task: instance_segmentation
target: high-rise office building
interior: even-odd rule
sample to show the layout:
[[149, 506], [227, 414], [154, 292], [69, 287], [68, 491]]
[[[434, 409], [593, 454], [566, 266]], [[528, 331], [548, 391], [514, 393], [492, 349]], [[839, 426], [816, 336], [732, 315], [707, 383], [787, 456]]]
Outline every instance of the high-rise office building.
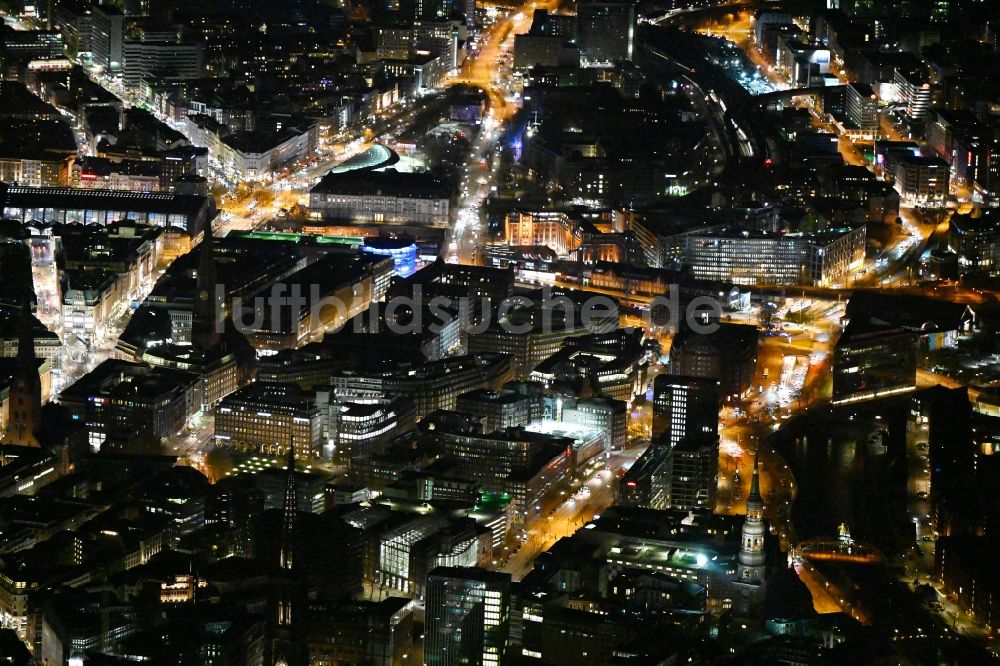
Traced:
[[143, 81], [157, 78], [178, 79], [198, 79], [203, 73], [202, 50], [201, 45], [174, 42], [127, 41], [122, 45], [123, 61], [123, 78], [126, 84], [132, 86], [138, 85]]
[[765, 552], [765, 541], [767, 529], [764, 519], [763, 510], [764, 503], [760, 491], [758, 455], [755, 453], [753, 473], [750, 491], [746, 501], [746, 512], [741, 534], [741, 546], [737, 557], [738, 565], [735, 584], [740, 593], [736, 604], [737, 612], [744, 614], [748, 612], [752, 604], [759, 599], [764, 590], [766, 557]]
[[523, 428], [512, 428], [487, 434], [456, 430], [448, 432], [436, 426], [431, 435], [439, 452], [453, 461], [454, 474], [480, 482], [486, 491], [508, 494], [515, 513], [514, 520], [518, 523], [529, 523], [543, 516], [541, 508], [546, 502], [553, 501], [561, 484], [574, 473], [575, 457], [573, 452], [574, 440], [564, 436], [530, 431]]
[[916, 70], [910, 70], [904, 71], [897, 68], [894, 72], [894, 81], [899, 99], [905, 106], [905, 111], [908, 118], [919, 121], [924, 119], [930, 107], [931, 99], [931, 86], [927, 80], [926, 73]]
[[86, 431], [88, 442], [94, 451], [106, 444], [121, 447], [143, 435], [164, 439], [181, 430], [185, 424], [202, 406], [202, 379], [197, 374], [180, 369], [114, 359], [109, 359], [60, 392], [60, 403], [71, 410], [74, 420], [82, 422]]
[[715, 436], [680, 441], [671, 451], [666, 462], [670, 473], [668, 507], [680, 509], [694, 509], [698, 508], [712, 510], [715, 505], [718, 481], [719, 439]]
[[646, 450], [627, 471], [620, 481], [618, 504], [622, 506], [647, 508], [660, 510], [667, 509], [670, 491], [670, 450], [666, 445], [653, 443]]
[[489, 666], [505, 663], [509, 646], [510, 596], [510, 575], [474, 568], [452, 567], [437, 567], [428, 574], [426, 589], [426, 622], [424, 664], [436, 666], [448, 666], [462, 664]]
[[975, 216], [972, 212], [963, 214], [957, 212], [951, 216], [949, 223], [949, 235], [948, 248], [957, 255], [962, 272], [996, 272], [1000, 263], [1000, 211], [993, 209], [987, 209]]
[[1000, 138], [994, 137], [991, 139], [985, 140], [981, 150], [980, 167], [977, 171], [975, 187], [987, 199], [995, 201], [1000, 199]]
[[896, 181], [895, 185], [902, 202], [915, 205], [936, 206], [945, 205], [950, 189], [950, 169], [948, 164], [939, 158], [905, 155], [897, 163], [895, 174]]
[[632, 60], [633, 54], [635, 25], [636, 21], [634, 4], [629, 2], [600, 1], [596, 2], [582, 2], [577, 5], [577, 36], [581, 51], [581, 58], [584, 63], [590, 66], [610, 65], [617, 61]]
[[120, 10], [111, 5], [94, 5], [92, 19], [92, 56], [94, 64], [111, 72], [120, 71], [123, 63], [123, 26], [124, 16]]
[[952, 179], [964, 183], [971, 184], [981, 179], [981, 171], [985, 167], [984, 150], [992, 137], [991, 128], [981, 121], [973, 110], [936, 109], [929, 113], [925, 127], [927, 142], [937, 155], [951, 165]]
[[858, 132], [861, 138], [874, 138], [878, 129], [879, 121], [877, 97], [870, 85], [860, 82], [849, 83], [845, 92], [845, 103], [847, 119], [850, 124], [848, 129]]
[[718, 416], [720, 401], [719, 381], [714, 379], [664, 374], [656, 376], [653, 386], [653, 423], [652, 436], [655, 441], [674, 447], [682, 440], [716, 435], [718, 430]]
[[94, 10], [88, 3], [74, 0], [67, 0], [55, 4], [52, 19], [53, 28], [61, 35], [66, 48], [66, 53], [71, 57], [78, 57], [92, 52], [92, 48], [94, 32]]
[[671, 374], [714, 379], [720, 381], [720, 394], [725, 398], [745, 394], [750, 388], [756, 367], [758, 336], [757, 328], [753, 326], [723, 323], [710, 333], [698, 333], [687, 327], [682, 327], [675, 336], [671, 344], [668, 370]]
[[455, 4], [454, 0], [415, 0], [414, 7], [414, 18], [418, 20], [423, 19], [447, 19], [452, 16], [455, 8]]

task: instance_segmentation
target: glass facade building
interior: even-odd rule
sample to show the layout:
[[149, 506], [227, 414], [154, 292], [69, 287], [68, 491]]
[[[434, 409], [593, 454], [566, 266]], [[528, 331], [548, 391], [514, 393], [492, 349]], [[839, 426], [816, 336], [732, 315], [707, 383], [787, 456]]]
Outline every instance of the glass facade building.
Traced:
[[827, 229], [812, 233], [782, 235], [735, 229], [687, 236], [683, 263], [689, 267], [696, 278], [734, 283], [740, 285], [786, 285], [801, 284], [821, 286], [833, 285], [864, 261], [866, 232], [863, 225], [856, 228]]
[[432, 571], [428, 577], [427, 586], [425, 664], [440, 666], [468, 664], [491, 666], [505, 663], [509, 646], [510, 632], [510, 575], [502, 573], [455, 567], [441, 567]]
[[393, 258], [393, 274], [402, 277], [408, 277], [416, 271], [417, 246], [413, 239], [374, 237], [366, 239], [360, 250], [365, 253]]
[[214, 201], [209, 197], [158, 192], [137, 192], [113, 190], [95, 190], [54, 187], [27, 187], [0, 183], [0, 207], [4, 218], [27, 222], [72, 223], [106, 225], [115, 222], [130, 220], [154, 226], [183, 228], [194, 236], [201, 232], [216, 214]]
[[653, 439], [662, 441], [671, 447], [676, 446], [682, 439], [716, 434], [718, 429], [718, 417], [720, 402], [720, 384], [717, 380], [698, 377], [690, 377], [674, 375], [659, 375], [654, 379], [653, 392]]
[[833, 375], [833, 404], [856, 402], [911, 391], [916, 388], [917, 352], [917, 337], [915, 333], [896, 327], [859, 324], [849, 324], [835, 346], [832, 365]]

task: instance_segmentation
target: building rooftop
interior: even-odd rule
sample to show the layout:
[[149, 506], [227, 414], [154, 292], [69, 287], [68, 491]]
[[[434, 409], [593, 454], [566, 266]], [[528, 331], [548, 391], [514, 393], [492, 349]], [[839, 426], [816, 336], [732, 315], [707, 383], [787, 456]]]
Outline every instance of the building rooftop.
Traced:
[[41, 118], [36, 119], [12, 118], [0, 118], [0, 158], [51, 161], [65, 160], [76, 153], [77, 147], [72, 131], [64, 120]]
[[985, 129], [984, 125], [974, 111], [966, 109], [935, 109], [934, 112], [940, 121], [951, 128], [962, 130]]
[[471, 391], [461, 394], [458, 398], [459, 402], [483, 402], [501, 404], [507, 404], [519, 402], [531, 398], [531, 396], [511, 390], [481, 389]]
[[205, 208], [214, 209], [214, 204], [207, 197], [159, 192], [138, 192], [104, 189], [89, 190], [58, 187], [31, 187], [0, 184], [0, 208], [49, 208], [103, 210], [186, 215], [192, 217], [199, 215]]
[[945, 170], [949, 168], [948, 163], [938, 157], [928, 157], [907, 152], [903, 152], [899, 157], [898, 163], [901, 165], [922, 166], [933, 167]]
[[[248, 296], [256, 289], [293, 270], [303, 257], [302, 252], [291, 243], [262, 242], [267, 238], [231, 234], [213, 241], [213, 253], [217, 274], [224, 282], [227, 292]], [[195, 292], [196, 275], [200, 252], [195, 248], [172, 263], [165, 274], [158, 280], [148, 299], [150, 303], [165, 304], [190, 303]], [[126, 330], [132, 329], [131, 322]]]
[[448, 199], [451, 195], [451, 189], [444, 181], [429, 173], [419, 173], [399, 172], [392, 168], [381, 171], [356, 170], [344, 172], [330, 172], [311, 190], [311, 194], [334, 194], [360, 196], [392, 196], [410, 198], [431, 198]]
[[156, 366], [164, 366], [186, 370], [201, 374], [207, 374], [213, 369], [237, 360], [237, 353], [221, 348], [204, 349], [190, 345], [182, 345], [171, 343], [149, 345], [142, 351], [142, 360]]
[[986, 209], [981, 211], [978, 216], [974, 216], [972, 212], [968, 213], [962, 213], [956, 212], [951, 216], [949, 224], [953, 232], [960, 234], [977, 233], [996, 233], [1000, 232], [1000, 211], [994, 212], [996, 209]]
[[134, 261], [143, 245], [155, 241], [161, 233], [160, 228], [140, 224], [130, 225], [107, 225], [55, 224], [52, 228], [52, 235], [59, 240], [64, 266], [69, 268], [80, 267], [112, 266], [126, 262]]
[[258, 131], [250, 132], [242, 132], [225, 136], [222, 140], [225, 144], [238, 151], [245, 154], [262, 154], [279, 146], [285, 142], [301, 134], [301, 131], [292, 128], [288, 128], [277, 132]]
[[81, 180], [87, 180], [91, 177], [107, 177], [114, 173], [130, 176], [153, 177], [158, 177], [162, 171], [159, 162], [148, 160], [136, 160], [128, 159], [117, 161], [102, 157], [86, 156], [77, 161], [75, 165], [79, 166]]
[[151, 135], [161, 142], [168, 144], [188, 144], [187, 138], [180, 132], [175, 130], [148, 111], [140, 107], [133, 106], [125, 109], [123, 125], [125, 129], [140, 130]]
[[74, 291], [83, 292], [86, 301], [96, 300], [100, 293], [111, 287], [117, 279], [116, 273], [99, 269], [67, 269], [62, 272], [61, 279], [61, 288], [64, 300]]
[[733, 225], [723, 226], [692, 234], [692, 237], [701, 238], [720, 238], [743, 239], [804, 240], [816, 245], [825, 245], [853, 232], [857, 228], [847, 227], [831, 227], [808, 232], [802, 232], [780, 233]]
[[383, 144], [374, 144], [372, 147], [361, 153], [353, 156], [335, 166], [329, 173], [339, 174], [354, 171], [368, 171], [392, 166], [398, 163], [400, 159], [397, 153]]
[[860, 55], [874, 65], [884, 67], [891, 67], [906, 70], [910, 70], [921, 66], [921, 61], [918, 56], [908, 51], [879, 50], [871, 49], [864, 52]]
[[175, 396], [180, 395], [200, 381], [199, 377], [193, 373], [171, 368], [151, 368], [147, 366], [149, 371], [133, 375], [123, 375], [120, 382], [110, 387], [104, 387], [104, 391], [111, 398], [139, 403], [155, 403], [169, 395]]
[[223, 410], [237, 405], [246, 406], [256, 406], [269, 409], [294, 411], [309, 410], [315, 406], [314, 398], [294, 384], [265, 382], [255, 382], [247, 386], [239, 389], [222, 400], [218, 409]]
[[835, 347], [839, 348], [856, 343], [865, 343], [871, 340], [898, 337], [915, 337], [914, 333], [902, 327], [889, 324], [884, 322], [861, 318], [854, 318], [849, 321], [837, 341]]
[[513, 270], [471, 265], [455, 264], [446, 263], [442, 261], [437, 261], [408, 276], [407, 278], [395, 281], [401, 284], [416, 285], [427, 285], [432, 283], [461, 285], [479, 283], [508, 283], [513, 287], [514, 275]]
[[724, 349], [732, 351], [749, 347], [756, 347], [758, 341], [759, 333], [756, 326], [750, 325], [727, 323], [717, 323], [715, 331], [708, 333], [699, 333], [686, 326], [680, 328], [673, 340], [671, 351], [690, 342], [707, 343], [721, 350]]
[[443, 377], [454, 373], [486, 368], [496, 365], [509, 358], [507, 355], [484, 352], [446, 358], [421, 364], [413, 368], [392, 368], [373, 373], [361, 371], [346, 370], [339, 372], [335, 376], [349, 377], [356, 376], [360, 377], [379, 376], [389, 378], [412, 379], [430, 379]]
[[[17, 339], [22, 313], [20, 307], [0, 304], [0, 338], [7, 339]], [[53, 340], [58, 340], [58, 334], [49, 330], [38, 319], [33, 316], [33, 334], [36, 340], [43, 338], [47, 338]]]
[[363, 418], [386, 412], [392, 411], [402, 403], [402, 399], [398, 398], [375, 401], [355, 401], [349, 398], [341, 400], [337, 400], [339, 407], [338, 411], [345, 416]]
[[56, 109], [33, 93], [23, 84], [16, 81], [0, 81], [0, 118], [18, 117], [25, 118], [55, 118], [59, 115]]
[[225, 237], [236, 239], [244, 238], [254, 240], [266, 240], [299, 244], [334, 245], [343, 245], [349, 247], [360, 247], [366, 240], [361, 236], [315, 235], [299, 233], [255, 230], [251, 231], [245, 230], [232, 230]]
[[915, 295], [897, 294], [887, 294], [876, 291], [859, 290], [853, 293], [846, 306], [846, 315], [852, 323], [869, 320], [879, 324], [895, 326], [923, 333], [961, 330], [976, 319], [975, 313], [969, 305]]
[[430, 571], [428, 577], [461, 579], [498, 584], [509, 584], [511, 580], [510, 574], [488, 570], [476, 567], [457, 567], [439, 566]]

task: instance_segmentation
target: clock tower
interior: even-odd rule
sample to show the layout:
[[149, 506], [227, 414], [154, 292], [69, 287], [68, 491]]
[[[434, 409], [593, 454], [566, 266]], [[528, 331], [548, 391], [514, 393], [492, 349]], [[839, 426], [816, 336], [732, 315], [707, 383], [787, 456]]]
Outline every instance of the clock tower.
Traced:
[[206, 226], [199, 249], [199, 259], [197, 268], [195, 300], [193, 304], [193, 313], [191, 339], [193, 345], [202, 349], [213, 349], [219, 344], [223, 327], [222, 306], [217, 295], [217, 278], [214, 255], [214, 242], [210, 222]]
[[34, 318], [31, 313], [29, 304], [25, 303], [21, 312], [18, 327], [18, 349], [16, 359], [15, 372], [12, 378], [9, 393], [9, 410], [6, 430], [1, 443], [25, 446], [40, 447], [35, 435], [41, 421], [41, 384], [34, 346]]
[[760, 492], [758, 453], [755, 453], [753, 474], [749, 494], [746, 501], [746, 512], [741, 534], [741, 544], [737, 559], [737, 574], [735, 582], [740, 596], [736, 607], [739, 613], [746, 614], [755, 599], [760, 598], [764, 590], [765, 576], [765, 538], [767, 529], [763, 514], [763, 499]]

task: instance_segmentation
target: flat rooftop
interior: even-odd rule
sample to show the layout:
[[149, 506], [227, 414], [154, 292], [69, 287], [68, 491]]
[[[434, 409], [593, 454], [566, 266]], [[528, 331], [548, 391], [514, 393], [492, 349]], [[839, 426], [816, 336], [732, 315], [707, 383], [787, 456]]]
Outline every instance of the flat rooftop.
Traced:
[[424, 199], [428, 198], [449, 199], [452, 191], [444, 181], [429, 173], [403, 173], [390, 168], [383, 171], [355, 170], [337, 173], [332, 171], [322, 178], [320, 182], [312, 188], [311, 194], [333, 194], [357, 196], [389, 196]]
[[160, 192], [134, 192], [121, 190], [99, 189], [92, 190], [57, 187], [31, 187], [16, 185], [5, 185], [0, 182], [0, 208], [49, 208], [75, 210], [97, 210], [173, 214], [196, 216], [207, 207], [214, 207], [207, 197]]

